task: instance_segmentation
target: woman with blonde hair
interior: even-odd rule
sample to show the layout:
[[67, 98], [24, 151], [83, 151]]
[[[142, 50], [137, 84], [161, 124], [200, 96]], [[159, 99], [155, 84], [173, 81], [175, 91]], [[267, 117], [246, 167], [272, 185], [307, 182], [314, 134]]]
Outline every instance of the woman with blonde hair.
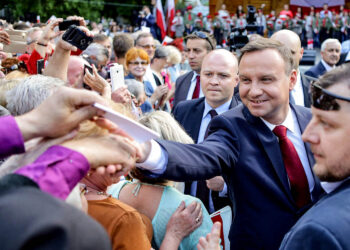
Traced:
[[[200, 200], [194, 197], [181, 193], [171, 186], [171, 182], [158, 178], [151, 178], [143, 174], [144, 173], [135, 167], [129, 174], [134, 178], [134, 182], [126, 181], [120, 182], [110, 187], [108, 193], [125, 203], [135, 208], [141, 213], [145, 214], [152, 221], [153, 231], [152, 247], [158, 250], [165, 235], [166, 229], [166, 225], [172, 214], [180, 204], [184, 201], [187, 205], [194, 201], [200, 203], [202, 210], [203, 221], [201, 225], [179, 243], [179, 249], [196, 249], [200, 237], [209, 233], [213, 224], [208, 213], [203, 204]], [[156, 111], [146, 115], [140, 119], [140, 123], [159, 133], [162, 139], [175, 141], [185, 143], [193, 143], [192, 139], [189, 137], [171, 115], [163, 111]], [[201, 218], [195, 218], [194, 225], [200, 223]]]

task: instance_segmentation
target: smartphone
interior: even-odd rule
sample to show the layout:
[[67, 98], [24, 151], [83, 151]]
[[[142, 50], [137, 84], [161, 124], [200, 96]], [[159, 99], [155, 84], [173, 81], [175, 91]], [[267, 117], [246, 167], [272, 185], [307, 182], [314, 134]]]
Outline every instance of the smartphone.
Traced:
[[124, 78], [124, 70], [123, 65], [115, 63], [114, 64], [110, 69], [110, 75], [112, 86], [112, 92], [121, 87], [125, 85]]
[[42, 74], [44, 67], [44, 59], [41, 59], [37, 60], [37, 74]]
[[59, 30], [61, 31], [66, 30], [72, 25], [80, 26], [78, 25], [80, 25], [80, 21], [78, 20], [65, 20], [59, 23]]
[[93, 38], [88, 36], [81, 30], [75, 25], [71, 25], [66, 31], [61, 38], [65, 41], [75, 46], [79, 49], [83, 51], [84, 50], [92, 43], [93, 39]]

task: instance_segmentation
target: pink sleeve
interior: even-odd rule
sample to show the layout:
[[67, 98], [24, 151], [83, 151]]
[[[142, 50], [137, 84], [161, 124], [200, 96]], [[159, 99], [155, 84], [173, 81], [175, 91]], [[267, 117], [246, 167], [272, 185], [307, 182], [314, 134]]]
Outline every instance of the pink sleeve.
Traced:
[[28, 177], [38, 184], [40, 189], [60, 199], [65, 200], [74, 187], [87, 173], [89, 169], [89, 164], [86, 158], [81, 154], [77, 152], [61, 146], [56, 145], [51, 147], [46, 151], [33, 163], [23, 167], [16, 171], [15, 173]]

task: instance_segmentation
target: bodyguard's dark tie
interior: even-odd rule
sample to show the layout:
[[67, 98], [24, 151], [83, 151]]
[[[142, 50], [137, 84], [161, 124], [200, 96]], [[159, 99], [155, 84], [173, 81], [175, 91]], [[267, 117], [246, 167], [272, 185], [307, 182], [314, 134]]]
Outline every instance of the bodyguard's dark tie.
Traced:
[[[197, 182], [197, 190], [196, 195], [203, 203], [208, 211], [210, 211], [209, 206], [209, 199], [210, 191], [207, 186], [206, 184], [206, 180], [201, 180]], [[219, 114], [213, 109], [209, 111], [209, 113], [211, 117], [211, 119]], [[209, 125], [207, 126], [205, 133], [204, 140], [206, 139], [208, 135]]]
[[192, 99], [197, 99], [199, 97], [200, 91], [200, 75], [197, 75], [196, 78], [196, 84], [192, 97]]
[[311, 201], [309, 187], [306, 175], [300, 159], [294, 146], [287, 136], [287, 127], [280, 125], [275, 127], [273, 131], [279, 139], [279, 143], [284, 163], [289, 180], [291, 188], [291, 192], [295, 202], [298, 208], [300, 208], [307, 204]]

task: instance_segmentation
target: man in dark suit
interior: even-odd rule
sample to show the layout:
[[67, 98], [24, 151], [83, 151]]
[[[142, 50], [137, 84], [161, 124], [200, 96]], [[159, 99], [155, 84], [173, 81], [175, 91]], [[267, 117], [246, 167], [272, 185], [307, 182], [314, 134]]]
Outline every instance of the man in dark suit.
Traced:
[[293, 89], [290, 93], [290, 103], [300, 105], [306, 107], [310, 107], [311, 103], [309, 95], [309, 81], [307, 81], [299, 69], [299, 64], [303, 56], [304, 50], [301, 46], [300, 36], [294, 32], [290, 30], [283, 29], [274, 33], [270, 38], [279, 41], [287, 47], [291, 49], [291, 53], [292, 53], [295, 65], [294, 66], [297, 72], [297, 80], [295, 85]]
[[203, 97], [203, 93], [200, 87], [200, 80], [199, 76], [201, 69], [202, 62], [204, 58], [208, 53], [216, 48], [216, 44], [215, 40], [209, 33], [203, 32], [195, 32], [185, 37], [186, 47], [186, 52], [189, 62], [192, 71], [189, 72], [179, 77], [176, 81], [176, 85], [174, 97], [174, 107], [181, 101], [195, 99], [199, 97]]
[[317, 200], [322, 192], [319, 181], [314, 175], [311, 169], [314, 159], [308, 144], [302, 143], [301, 134], [311, 118], [311, 114], [309, 110], [301, 106], [289, 104], [289, 93], [293, 88], [296, 80], [296, 76], [291, 51], [279, 42], [271, 39], [262, 38], [251, 42], [241, 49], [241, 54], [239, 66], [239, 92], [243, 105], [240, 105], [213, 119], [210, 126], [209, 135], [203, 143], [192, 145], [187, 145], [165, 141], [152, 141], [140, 145], [139, 167], [151, 171], [150, 175], [176, 180], [195, 180], [206, 179], [222, 174], [228, 187], [230, 198], [233, 204], [235, 216], [231, 226], [229, 238], [232, 249], [278, 249], [284, 235], [294, 224], [301, 215]]
[[[205, 134], [208, 128], [208, 125], [211, 119], [211, 110], [214, 110], [219, 115], [236, 106], [241, 102], [234, 96], [234, 89], [238, 83], [238, 63], [236, 57], [227, 50], [219, 49], [211, 52], [204, 58], [201, 69], [201, 88], [205, 96], [194, 100], [189, 100], [181, 102], [174, 108], [173, 113], [174, 117], [184, 128], [196, 143], [202, 142], [205, 138]], [[204, 183], [190, 182], [185, 182], [185, 194], [189, 194], [201, 198], [207, 209], [211, 213], [225, 206], [230, 204], [229, 199], [226, 197], [227, 189], [221, 176], [217, 176]], [[212, 189], [209, 192], [207, 185]]]
[[311, 76], [312, 77], [317, 78], [320, 76], [336, 67], [336, 65], [340, 59], [341, 47], [339, 40], [331, 38], [329, 38], [324, 41], [321, 46], [321, 61], [317, 64], [309, 69], [309, 70], [305, 72], [305, 75]]
[[[350, 210], [350, 154], [350, 87], [350, 65], [342, 65], [321, 77], [317, 85], [312, 89], [312, 93], [314, 101], [312, 110], [313, 116], [303, 135], [303, 140], [311, 144], [311, 149], [314, 153], [316, 162], [314, 166], [314, 172], [322, 182], [322, 185], [328, 194], [321, 199], [306, 213], [305, 213], [285, 237], [280, 248], [288, 250], [301, 249], [350, 249], [350, 218], [349, 214]], [[325, 89], [330, 92], [324, 92]]]

